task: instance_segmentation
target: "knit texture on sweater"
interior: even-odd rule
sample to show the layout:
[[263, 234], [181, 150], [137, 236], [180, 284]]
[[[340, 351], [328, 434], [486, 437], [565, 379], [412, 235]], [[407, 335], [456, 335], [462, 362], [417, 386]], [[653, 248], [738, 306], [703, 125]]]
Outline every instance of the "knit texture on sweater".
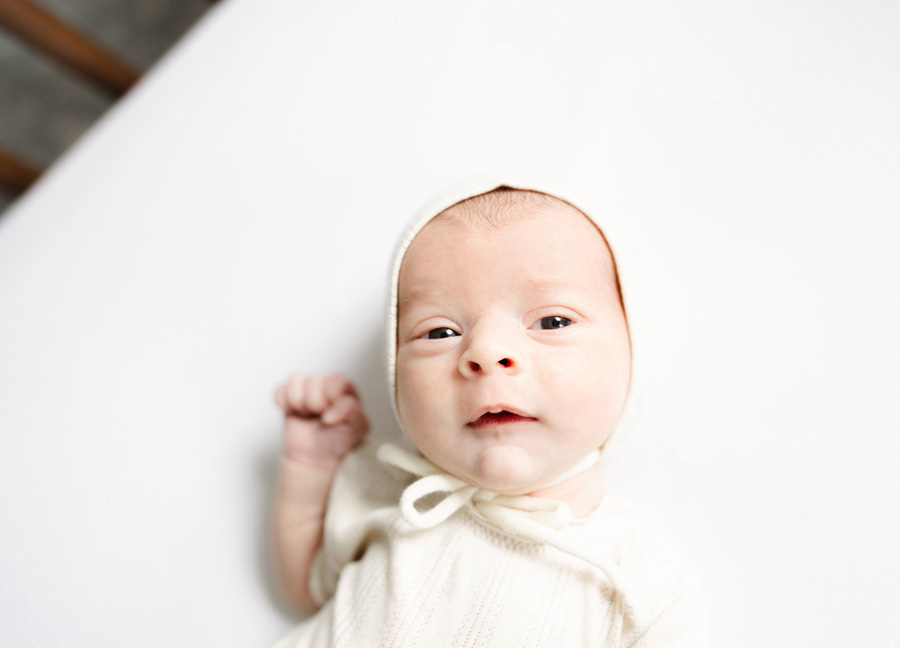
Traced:
[[374, 449], [366, 445], [347, 456], [332, 489], [323, 545], [315, 561], [310, 587], [324, 607], [277, 644], [276, 648], [325, 647], [535, 647], [691, 647], [704, 645], [699, 621], [701, 617], [700, 597], [690, 572], [667, 545], [641, 526], [629, 503], [608, 495], [598, 510], [585, 519], [573, 520], [561, 533], [613, 559], [629, 583], [638, 618], [624, 615], [617, 593], [602, 570], [546, 544], [514, 537], [477, 515], [470, 506], [462, 509], [433, 529], [416, 529], [403, 520], [396, 503], [407, 482], [390, 472], [374, 458]]

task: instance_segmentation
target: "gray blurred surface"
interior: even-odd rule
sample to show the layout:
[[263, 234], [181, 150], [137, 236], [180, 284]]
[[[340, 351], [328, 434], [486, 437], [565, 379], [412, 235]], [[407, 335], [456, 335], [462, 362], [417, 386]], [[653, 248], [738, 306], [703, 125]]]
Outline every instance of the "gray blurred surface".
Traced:
[[[92, 125], [114, 102], [106, 95], [45, 56], [30, 48], [7, 32], [0, 30], [0, 147], [28, 162], [47, 168]], [[205, 0], [37, 0], [38, 4], [50, 11], [127, 64], [141, 72], [148, 70], [194, 23], [210, 5]], [[0, 214], [15, 200], [12, 195], [0, 189]]]

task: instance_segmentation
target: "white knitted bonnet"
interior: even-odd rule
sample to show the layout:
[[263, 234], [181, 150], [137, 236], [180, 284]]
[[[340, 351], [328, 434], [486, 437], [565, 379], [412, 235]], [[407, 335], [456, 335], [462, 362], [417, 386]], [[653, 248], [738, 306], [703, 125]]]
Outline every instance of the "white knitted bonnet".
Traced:
[[626, 401], [620, 421], [601, 449], [603, 456], [619, 445], [632, 427], [637, 416], [645, 378], [643, 370], [647, 348], [647, 318], [639, 302], [640, 286], [638, 253], [619, 222], [588, 193], [557, 179], [519, 172], [477, 176], [450, 187], [428, 203], [414, 216], [397, 245], [391, 268], [386, 330], [387, 371], [394, 412], [402, 427], [397, 405], [396, 383], [397, 328], [399, 281], [400, 268], [407, 249], [414, 238], [429, 221], [448, 208], [462, 201], [501, 187], [539, 192], [558, 198], [575, 207], [588, 217], [602, 232], [614, 258], [627, 321], [631, 347], [631, 377]]

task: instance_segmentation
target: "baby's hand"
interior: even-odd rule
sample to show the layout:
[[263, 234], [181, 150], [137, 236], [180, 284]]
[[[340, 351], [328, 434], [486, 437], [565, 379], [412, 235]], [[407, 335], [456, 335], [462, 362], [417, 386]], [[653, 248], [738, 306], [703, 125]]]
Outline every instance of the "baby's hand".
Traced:
[[285, 457], [292, 460], [324, 467], [330, 464], [334, 465], [361, 440], [368, 430], [369, 424], [361, 408], [361, 403], [353, 383], [345, 376], [338, 372], [327, 376], [294, 374], [282, 385], [276, 389], [275, 400], [285, 413], [285, 421], [283, 437]]

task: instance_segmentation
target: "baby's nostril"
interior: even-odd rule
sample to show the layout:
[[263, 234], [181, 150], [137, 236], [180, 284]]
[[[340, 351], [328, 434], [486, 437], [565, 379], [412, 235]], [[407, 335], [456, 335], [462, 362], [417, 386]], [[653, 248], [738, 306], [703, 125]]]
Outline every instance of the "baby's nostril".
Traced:
[[480, 371], [480, 365], [477, 363], [473, 361], [468, 361], [468, 365], [471, 371], [476, 372]]
[[512, 365], [512, 361], [508, 358], [504, 358], [499, 361], [499, 362], [502, 366], [507, 367], [511, 366]]

